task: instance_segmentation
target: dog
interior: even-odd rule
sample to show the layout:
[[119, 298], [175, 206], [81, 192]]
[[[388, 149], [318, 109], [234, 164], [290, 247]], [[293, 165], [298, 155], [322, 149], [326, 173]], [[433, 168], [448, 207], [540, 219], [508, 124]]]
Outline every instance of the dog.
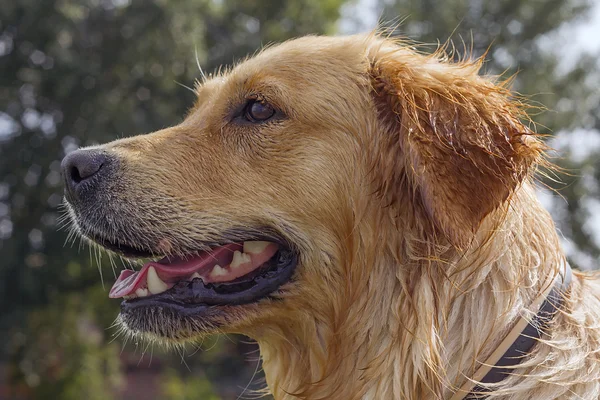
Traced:
[[[269, 390], [276, 399], [448, 399], [452, 398], [537, 399], [598, 399], [600, 395], [600, 286], [594, 276], [575, 272], [567, 283], [567, 267], [553, 221], [536, 198], [534, 173], [547, 163], [546, 148], [526, 117], [525, 106], [500, 79], [478, 75], [482, 60], [451, 61], [442, 51], [423, 55], [401, 41], [371, 34], [339, 37], [302, 37], [265, 49], [227, 71], [208, 77], [196, 85], [197, 100], [182, 123], [170, 128], [75, 151], [63, 160], [67, 204], [75, 229], [88, 240], [125, 257], [153, 259], [137, 271], [123, 270], [109, 296], [124, 299], [118, 321], [128, 333], [150, 340], [182, 344], [215, 333], [241, 333], [258, 341]], [[520, 355], [502, 368], [494, 355], [507, 343]], [[487, 365], [505, 371], [499, 379], [486, 382], [478, 371]], [[515, 333], [535, 341], [525, 350], [510, 339]], [[539, 334], [532, 338], [516, 327], [524, 321]], [[542, 319], [540, 302], [551, 308]]]

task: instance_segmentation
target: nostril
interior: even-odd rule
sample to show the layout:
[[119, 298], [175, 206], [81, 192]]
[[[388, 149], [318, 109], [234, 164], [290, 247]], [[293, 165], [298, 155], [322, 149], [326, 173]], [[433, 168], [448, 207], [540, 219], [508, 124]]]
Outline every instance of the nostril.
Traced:
[[109, 160], [105, 152], [100, 151], [93, 149], [88, 149], [86, 150], [80, 150], [73, 152], [66, 156], [62, 163], [62, 167], [68, 190], [75, 191], [80, 190], [80, 184], [96, 175]]
[[80, 183], [83, 179], [80, 174], [78, 169], [76, 166], [72, 166], [70, 172], [70, 177], [72, 181], [76, 183]]
[[94, 160], [90, 162], [78, 165], [73, 165], [70, 170], [70, 177], [73, 182], [78, 183], [94, 175], [99, 172], [103, 165], [103, 162], [96, 162], [99, 160]]

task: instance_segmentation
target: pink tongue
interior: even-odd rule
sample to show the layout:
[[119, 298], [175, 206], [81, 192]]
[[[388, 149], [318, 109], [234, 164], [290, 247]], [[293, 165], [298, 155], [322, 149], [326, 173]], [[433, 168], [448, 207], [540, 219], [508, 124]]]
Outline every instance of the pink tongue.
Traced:
[[140, 271], [123, 270], [115, 283], [111, 289], [109, 295], [110, 298], [120, 298], [132, 294], [146, 282], [146, 276], [150, 267], [154, 267], [159, 277], [167, 284], [176, 282], [197, 272], [201, 275], [204, 272], [211, 269], [217, 264], [221, 266], [225, 266], [231, 263], [234, 251], [242, 251], [244, 247], [240, 244], [230, 244], [216, 248], [209, 252], [204, 252], [199, 255], [188, 260], [177, 259], [172, 261], [163, 259], [158, 262], [151, 262], [144, 265]]

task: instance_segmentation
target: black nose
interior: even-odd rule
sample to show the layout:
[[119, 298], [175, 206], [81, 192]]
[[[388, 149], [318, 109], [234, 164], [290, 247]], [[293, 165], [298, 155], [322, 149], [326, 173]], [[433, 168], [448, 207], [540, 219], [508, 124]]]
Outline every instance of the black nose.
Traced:
[[103, 151], [94, 149], [87, 150], [78, 150], [71, 153], [64, 158], [61, 164], [62, 169], [67, 191], [67, 196], [71, 199], [79, 197], [85, 191], [89, 191], [95, 187], [101, 179], [102, 170], [106, 169], [109, 159]]

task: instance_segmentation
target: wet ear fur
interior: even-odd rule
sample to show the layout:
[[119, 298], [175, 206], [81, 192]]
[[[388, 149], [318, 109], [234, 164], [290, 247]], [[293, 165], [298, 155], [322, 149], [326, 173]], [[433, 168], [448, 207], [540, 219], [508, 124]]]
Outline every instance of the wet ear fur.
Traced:
[[525, 116], [518, 102], [512, 100], [506, 87], [478, 75], [482, 61], [451, 63], [442, 59], [440, 53], [425, 57], [395, 43], [382, 40], [369, 49], [370, 75], [374, 101], [382, 129], [377, 139], [388, 147], [378, 167], [383, 173], [379, 187], [382, 195], [392, 200], [401, 196], [393, 191], [408, 190], [414, 192], [413, 201], [417, 201], [431, 223], [437, 236], [441, 233], [450, 243], [459, 248], [469, 244], [485, 216], [502, 204], [516, 188], [530, 173], [542, 154], [544, 146], [520, 120]]

